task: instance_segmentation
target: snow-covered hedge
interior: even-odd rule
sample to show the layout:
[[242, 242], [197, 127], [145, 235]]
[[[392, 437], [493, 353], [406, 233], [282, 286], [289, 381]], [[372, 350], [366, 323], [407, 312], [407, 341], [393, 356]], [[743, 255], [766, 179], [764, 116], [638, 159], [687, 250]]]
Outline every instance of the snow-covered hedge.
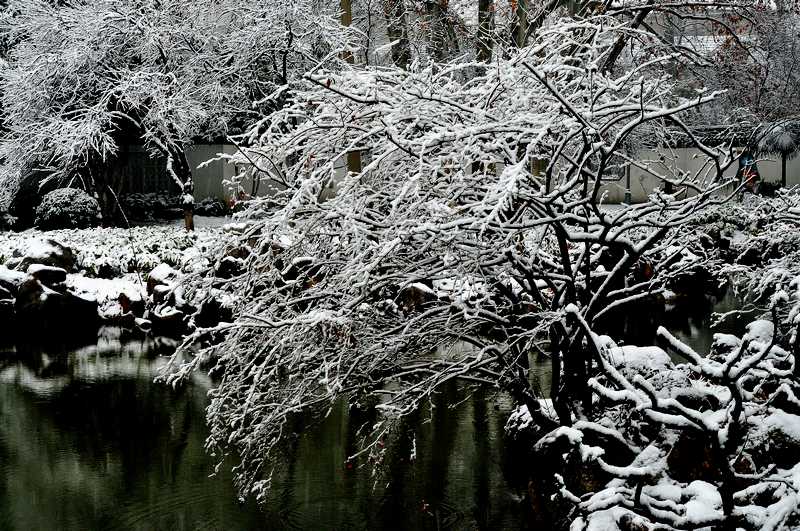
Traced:
[[61, 188], [46, 194], [36, 210], [35, 226], [41, 230], [78, 229], [93, 227], [100, 225], [101, 219], [101, 210], [97, 201], [84, 191], [73, 188]]

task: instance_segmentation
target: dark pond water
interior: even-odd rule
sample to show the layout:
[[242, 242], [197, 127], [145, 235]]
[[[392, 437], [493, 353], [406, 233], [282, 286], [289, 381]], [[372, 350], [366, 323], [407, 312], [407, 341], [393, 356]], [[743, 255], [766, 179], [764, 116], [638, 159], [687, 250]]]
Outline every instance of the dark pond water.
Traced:
[[[453, 388], [438, 396], [431, 411], [423, 412], [408, 424], [408, 435], [395, 440], [386, 460], [389, 482], [376, 485], [369, 468], [346, 467], [345, 460], [354, 447], [355, 429], [364, 421], [340, 406], [322, 424], [299, 439], [275, 478], [273, 495], [264, 512], [250, 502], [238, 504], [228, 473], [208, 477], [215, 463], [204, 451], [204, 411], [209, 383], [201, 378], [176, 390], [152, 382], [164, 359], [164, 349], [153, 341], [121, 342], [111, 338], [89, 348], [65, 351], [21, 348], [0, 355], [0, 529], [9, 531], [48, 530], [125, 530], [376, 529], [516, 529], [525, 528], [524, 478], [514, 478], [518, 470], [502, 443], [502, 430], [511, 405], [483, 395], [464, 396]], [[446, 409], [445, 403], [462, 400], [456, 409]], [[417, 459], [409, 460], [415, 444]]]
[[715, 314], [728, 314], [742, 308], [742, 302], [729, 290], [717, 297], [678, 300], [675, 304], [668, 307], [663, 320], [664, 325], [677, 338], [691, 347], [701, 355], [708, 353], [713, 341], [713, 335], [718, 332], [739, 335], [744, 334], [747, 323], [758, 317], [753, 313], [740, 313], [729, 315], [718, 323], [712, 328], [715, 323]]
[[[356, 449], [356, 429], [371, 419], [339, 406], [321, 424], [298, 439], [276, 473], [272, 495], [264, 511], [250, 501], [239, 504], [226, 466], [218, 476], [209, 477], [215, 463], [204, 451], [204, 414], [210, 382], [199, 376], [190, 384], [174, 389], [152, 382], [170, 349], [160, 341], [124, 340], [110, 335], [91, 347], [71, 350], [17, 347], [14, 352], [0, 350], [0, 530], [127, 530], [388, 529], [526, 529], [529, 517], [524, 500], [527, 472], [503, 444], [503, 428], [512, 404], [495, 395], [471, 394], [451, 388], [437, 396], [431, 408], [410, 419], [401, 435], [390, 441], [385, 464], [386, 476], [376, 483], [371, 467], [348, 467], [344, 460]], [[702, 353], [711, 345], [710, 313], [733, 310], [740, 304], [729, 294], [717, 300], [676, 302], [675, 306], [626, 324], [632, 336], [652, 335], [656, 322], [665, 322], [673, 333]], [[531, 360], [531, 378], [546, 395], [549, 391], [550, 360]], [[722, 331], [741, 333], [743, 319], [727, 321]], [[410, 459], [414, 446], [417, 458]]]

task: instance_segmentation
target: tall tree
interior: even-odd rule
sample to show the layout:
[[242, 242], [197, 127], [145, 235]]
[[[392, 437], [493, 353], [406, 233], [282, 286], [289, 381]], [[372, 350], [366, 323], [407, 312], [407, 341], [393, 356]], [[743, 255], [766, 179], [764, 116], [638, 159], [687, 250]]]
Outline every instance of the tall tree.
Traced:
[[491, 62], [494, 43], [494, 10], [495, 12], [494, 0], [479, 0], [478, 5], [478, 18], [476, 58], [479, 62]]
[[404, 0], [383, 0], [383, 11], [387, 26], [387, 35], [392, 45], [391, 49], [393, 63], [397, 66], [403, 69], [407, 69], [411, 61], [411, 51], [408, 32], [408, 26], [406, 6]]
[[[599, 60], [612, 52], [620, 36], [630, 32], [631, 16], [557, 19], [533, 34], [531, 45], [475, 75], [474, 63], [429, 66], [407, 72], [397, 68], [322, 67], [306, 76], [306, 90], [297, 92], [295, 102], [272, 117], [278, 124], [302, 115], [292, 128], [272, 128], [233, 160], [259, 172], [265, 167], [281, 192], [271, 199], [272, 215], [254, 203], [252, 223], [236, 245], [252, 246], [247, 275], [225, 281], [210, 273], [188, 289], [206, 294], [211, 286], [229, 290], [242, 302], [236, 322], [196, 333], [197, 344], [208, 345], [193, 361], [175, 368], [175, 379], [212, 360], [220, 378], [209, 409], [211, 447], [243, 456], [238, 478], [241, 491], [263, 493], [268, 484], [267, 459], [279, 456], [281, 435], [295, 414], [319, 415], [338, 400], [375, 403], [386, 415], [365, 440], [365, 452], [380, 453], [379, 442], [397, 419], [416, 410], [445, 383], [459, 380], [503, 389], [543, 422], [547, 422], [528, 379], [528, 355], [545, 349], [552, 362], [552, 397], [561, 425], [591, 418], [593, 406], [589, 381], [595, 361], [582, 322], [592, 327], [606, 325], [622, 307], [662, 289], [672, 273], [674, 229], [690, 221], [706, 205], [726, 201], [731, 151], [696, 143], [706, 162], [696, 174], [630, 158], [624, 146], [635, 136], [669, 145], [674, 127], [693, 138], [682, 119], [685, 113], [714, 99], [718, 94], [700, 94], [692, 100], [676, 98], [672, 79], [662, 68], [675, 57], [672, 49], [654, 43], [632, 61], [624, 75], [598, 72]], [[655, 193], [643, 204], [613, 210], [604, 206], [605, 189], [624, 165], [637, 165], [684, 194]], [[370, 148], [370, 162], [341, 180], [334, 198], [319, 199], [340, 159], [356, 145]], [[543, 174], [530, 171], [534, 160], [550, 161]], [[656, 276], [641, 274], [642, 263], [655, 263]], [[222, 332], [225, 343], [208, 342]]]
[[[192, 228], [192, 173], [185, 151], [197, 138], [218, 138], [227, 134], [231, 123], [280, 104], [283, 86], [329, 50], [343, 48], [346, 39], [333, 9], [321, 9], [318, 2], [305, 0], [281, 6], [229, 0], [202, 0], [190, 3], [179, 0], [153, 2], [146, 0], [77, 0], [62, 5], [44, 0], [12, 0], [2, 21], [2, 37], [11, 44], [7, 65], [0, 75], [4, 121], [9, 131], [0, 149], [5, 164], [1, 186], [12, 190], [25, 177], [35, 173], [64, 184], [80, 183], [100, 196], [112, 191], [104, 168], [114, 159], [121, 144], [139, 142], [166, 161], [165, 171], [183, 195], [187, 230]], [[251, 102], [260, 101], [255, 110]]]

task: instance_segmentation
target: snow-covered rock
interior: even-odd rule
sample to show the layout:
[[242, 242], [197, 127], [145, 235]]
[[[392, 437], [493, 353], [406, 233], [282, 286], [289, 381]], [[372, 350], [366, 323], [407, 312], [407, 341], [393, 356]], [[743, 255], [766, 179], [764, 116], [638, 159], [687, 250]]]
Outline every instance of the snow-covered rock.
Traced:
[[71, 248], [57, 240], [50, 238], [31, 238], [26, 240], [18, 247], [13, 252], [15, 259], [8, 262], [18, 271], [27, 271], [30, 266], [36, 264], [61, 268], [67, 271], [73, 270], [75, 263], [75, 257]]
[[135, 318], [143, 316], [145, 303], [144, 287], [133, 274], [119, 279], [98, 279], [88, 278], [78, 275], [69, 275], [66, 281], [69, 292], [86, 300], [94, 301], [98, 307], [98, 314], [103, 321], [130, 327], [135, 326]]
[[44, 285], [50, 287], [57, 284], [63, 283], [67, 277], [67, 271], [62, 268], [55, 267], [38, 264], [33, 264], [27, 268], [27, 274], [41, 282]]
[[615, 367], [623, 369], [627, 369], [641, 373], [650, 373], [665, 370], [673, 366], [670, 356], [661, 348], [654, 346], [643, 347], [631, 346], [626, 345], [621, 347], [615, 347], [608, 350], [608, 358]]
[[147, 280], [147, 291], [152, 294], [158, 285], [171, 289], [180, 278], [180, 274], [166, 263], [160, 264], [149, 273]]
[[70, 293], [59, 292], [45, 286], [33, 277], [29, 277], [19, 288], [15, 303], [15, 312], [21, 324], [28, 329], [33, 330], [50, 329], [69, 330], [72, 334], [96, 328], [98, 315], [96, 302], [79, 297]]
[[27, 277], [27, 275], [18, 271], [8, 269], [4, 266], [0, 265], [0, 287], [2, 287], [13, 295], [16, 293], [20, 285], [24, 282]]

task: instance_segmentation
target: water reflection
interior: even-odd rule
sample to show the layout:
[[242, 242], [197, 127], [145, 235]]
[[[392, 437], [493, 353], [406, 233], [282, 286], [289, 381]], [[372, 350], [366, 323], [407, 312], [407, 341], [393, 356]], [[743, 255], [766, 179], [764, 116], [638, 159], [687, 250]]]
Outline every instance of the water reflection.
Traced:
[[[673, 304], [668, 306], [665, 313], [664, 326], [677, 338], [688, 345], [701, 355], [707, 354], [710, 350], [715, 333], [728, 333], [741, 336], [745, 331], [746, 324], [755, 317], [752, 313], [740, 313], [729, 316], [712, 329], [715, 314], [726, 314], [742, 308], [742, 302], [733, 294], [732, 290], [727, 290], [718, 297], [710, 296], [678, 299]], [[676, 361], [686, 361], [681, 358], [676, 358]]]
[[[521, 529], [526, 519], [523, 498], [526, 481], [513, 475], [519, 468], [504, 448], [501, 432], [511, 404], [480, 393], [469, 396], [452, 386], [434, 397], [430, 406], [410, 419], [385, 442], [388, 449], [382, 465], [387, 474], [377, 481], [367, 463], [346, 464], [345, 459], [357, 446], [356, 428], [374, 420], [373, 413], [336, 406], [318, 428], [308, 430], [295, 440], [276, 469], [273, 495], [263, 513], [252, 503], [238, 504], [227, 473], [209, 479], [214, 463], [204, 452], [206, 394], [210, 383], [202, 378], [177, 389], [151, 383], [170, 345], [149, 341], [131, 341], [110, 335], [92, 347], [61, 352], [18, 347], [14, 353], [0, 354], [0, 530], [62, 529], [168, 530], [223, 529]], [[446, 405], [460, 402], [453, 410]]]

